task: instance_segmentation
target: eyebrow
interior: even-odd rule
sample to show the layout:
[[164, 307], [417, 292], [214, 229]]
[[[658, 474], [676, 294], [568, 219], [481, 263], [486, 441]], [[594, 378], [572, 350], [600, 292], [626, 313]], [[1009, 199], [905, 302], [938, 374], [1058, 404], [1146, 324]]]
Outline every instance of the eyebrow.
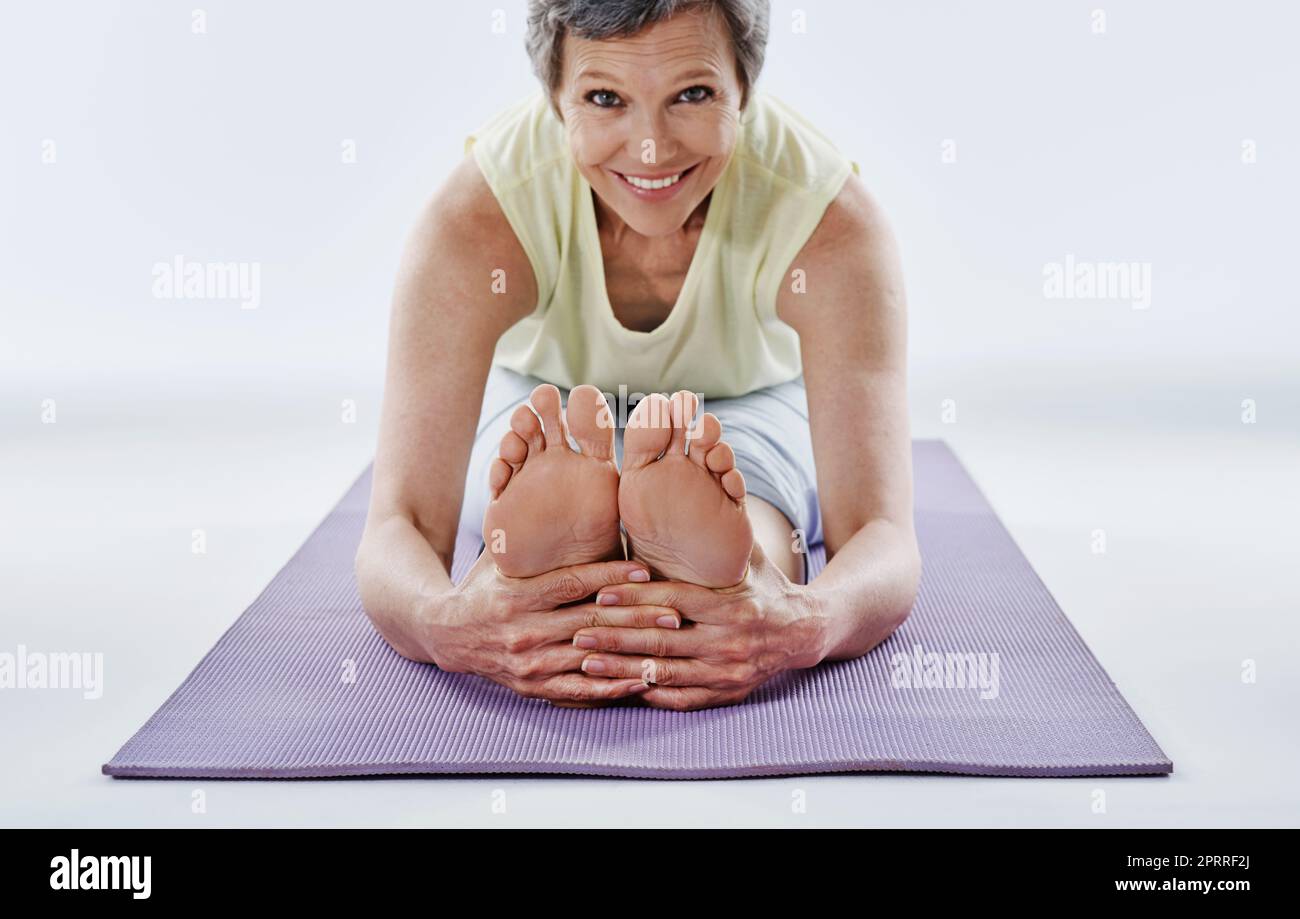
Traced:
[[701, 78], [714, 79], [718, 78], [718, 72], [711, 68], [698, 68], [687, 73], [679, 75], [678, 79], [682, 81]]
[[[686, 73], [678, 75], [676, 79], [682, 81], [701, 78], [714, 79], [719, 78], [716, 70], [704, 68], [697, 68]], [[576, 79], [592, 79], [615, 83], [619, 81], [618, 77], [599, 70], [588, 70], [584, 69], [577, 74]]]
[[595, 70], [582, 70], [577, 75], [576, 79], [592, 79], [616, 82], [616, 78], [601, 71]]

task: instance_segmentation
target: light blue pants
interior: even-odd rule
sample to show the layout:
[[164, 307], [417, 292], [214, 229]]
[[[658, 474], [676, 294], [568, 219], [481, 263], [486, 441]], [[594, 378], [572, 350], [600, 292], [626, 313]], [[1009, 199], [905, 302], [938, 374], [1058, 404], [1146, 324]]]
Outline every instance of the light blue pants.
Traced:
[[[805, 547], [822, 542], [822, 529], [804, 383], [801, 378], [734, 398], [706, 400], [700, 410], [714, 413], [722, 424], [724, 440], [733, 447], [738, 467], [744, 476], [748, 494], [768, 502], [783, 513], [795, 529], [803, 530]], [[460, 527], [478, 534], [489, 498], [488, 477], [491, 462], [497, 455], [501, 439], [509, 429], [510, 416], [541, 381], [494, 365], [488, 379], [467, 477]], [[616, 458], [622, 463], [624, 427], [634, 405], [619, 405], [619, 393], [606, 393], [616, 423]], [[567, 392], [561, 388], [561, 395], [567, 403]]]

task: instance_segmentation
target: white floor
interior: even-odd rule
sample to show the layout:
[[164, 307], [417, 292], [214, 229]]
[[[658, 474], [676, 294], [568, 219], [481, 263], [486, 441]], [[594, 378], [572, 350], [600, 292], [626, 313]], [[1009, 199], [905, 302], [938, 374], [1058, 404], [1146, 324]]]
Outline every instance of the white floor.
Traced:
[[[1299, 440], [1295, 386], [1251, 392], [1098, 373], [1094, 383], [1057, 392], [1025, 371], [996, 380], [954, 373], [925, 375], [913, 391], [914, 434], [949, 439], [1075, 625], [1176, 766], [1168, 778], [1043, 780], [867, 775], [682, 783], [561, 778], [450, 778], [268, 782], [121, 781], [103, 777], [98, 768], [143, 723], [296, 548], [369, 459], [373, 443], [377, 392], [282, 383], [71, 386], [58, 393], [18, 391], [0, 407], [0, 650], [102, 651], [105, 662], [104, 697], [87, 701], [74, 691], [0, 690], [6, 753], [0, 760], [0, 825], [459, 825], [662, 826], [733, 825], [1110, 826], [1163, 825], [1256, 826], [1300, 824], [1300, 787], [1296, 784], [1300, 699], [1300, 587], [1296, 580]], [[957, 423], [941, 423], [941, 402], [959, 392]], [[1257, 399], [1258, 423], [1241, 424], [1241, 398]], [[56, 400], [57, 423], [39, 422], [45, 398]], [[206, 531], [207, 554], [190, 552], [194, 529]], [[339, 419], [344, 398], [357, 402], [356, 424]], [[1255, 661], [1256, 682], [1242, 682], [1243, 661]], [[1097, 529], [1105, 531], [1106, 553], [1091, 551]], [[193, 792], [202, 789], [207, 812], [192, 811]], [[806, 796], [806, 813], [791, 807], [797, 789]]]

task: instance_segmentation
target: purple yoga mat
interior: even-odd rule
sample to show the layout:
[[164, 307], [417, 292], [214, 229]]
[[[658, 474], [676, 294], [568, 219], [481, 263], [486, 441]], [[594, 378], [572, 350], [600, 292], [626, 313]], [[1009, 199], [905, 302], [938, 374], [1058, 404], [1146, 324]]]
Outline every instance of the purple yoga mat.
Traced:
[[[448, 673], [400, 658], [373, 629], [360, 606], [351, 564], [365, 518], [371, 476], [367, 470], [279, 574], [173, 694], [102, 770], [118, 777], [286, 778], [414, 773], [555, 773], [683, 779], [858, 771], [917, 771], [999, 776], [1135, 775], [1169, 773], [1172, 766], [1058, 607], [951, 450], [941, 441], [914, 442], [917, 527], [925, 570], [913, 614], [892, 638], [863, 658], [779, 675], [736, 706], [683, 714], [636, 705], [579, 711], [525, 698], [478, 676]], [[480, 543], [469, 533], [457, 548], [456, 575], [467, 569]], [[344, 681], [346, 661], [355, 662], [355, 680]]]

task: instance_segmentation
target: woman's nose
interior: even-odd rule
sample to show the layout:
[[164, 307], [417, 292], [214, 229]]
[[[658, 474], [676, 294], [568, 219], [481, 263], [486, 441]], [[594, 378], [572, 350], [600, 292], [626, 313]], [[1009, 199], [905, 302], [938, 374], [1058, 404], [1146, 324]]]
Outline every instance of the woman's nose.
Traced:
[[665, 113], [658, 109], [649, 109], [643, 108], [634, 120], [627, 142], [627, 154], [637, 161], [649, 165], [672, 161], [676, 154], [676, 143], [668, 129]]

